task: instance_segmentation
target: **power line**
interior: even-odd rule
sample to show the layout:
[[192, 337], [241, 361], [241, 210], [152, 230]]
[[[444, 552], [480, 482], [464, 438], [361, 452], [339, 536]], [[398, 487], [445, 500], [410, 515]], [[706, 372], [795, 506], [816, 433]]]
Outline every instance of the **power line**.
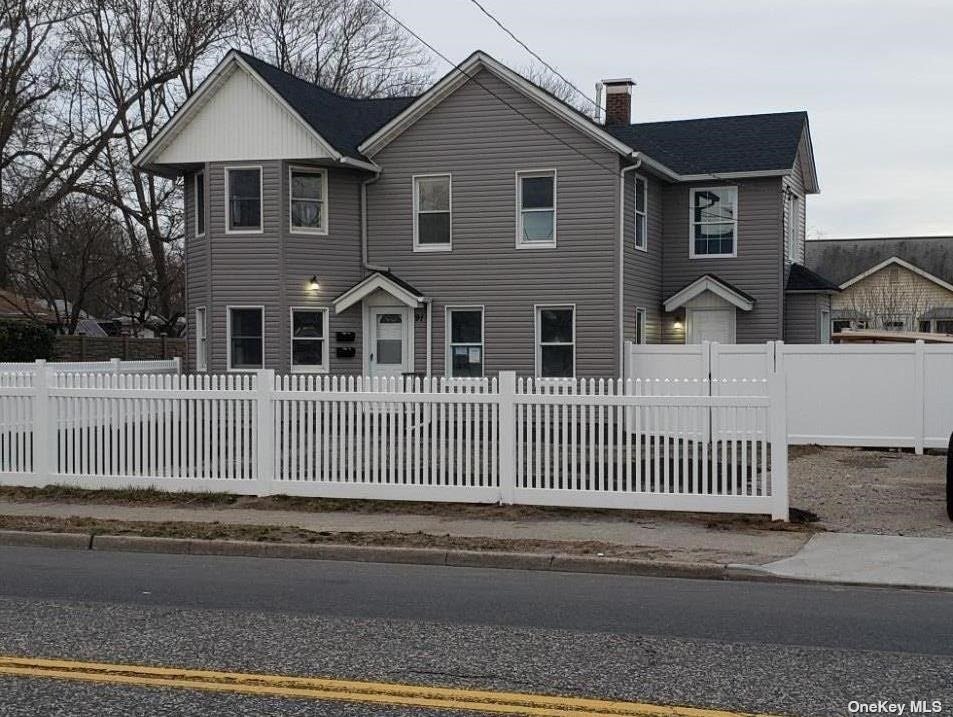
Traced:
[[590, 97], [545, 60], [518, 37], [495, 16], [490, 12], [477, 0], [470, 0], [477, 8], [498, 26], [502, 30], [552, 73], [581, 96], [594, 107], [597, 111], [601, 111], [601, 107]]
[[507, 100], [482, 83], [477, 77], [466, 72], [462, 67], [462, 63], [455, 63], [398, 18], [377, 0], [369, 0], [377, 8], [453, 68], [462, 73], [468, 80], [472, 81], [488, 93], [542, 131], [577, 154], [615, 176], [618, 172], [618, 168], [608, 166], [600, 162], [563, 139], [520, 110]]

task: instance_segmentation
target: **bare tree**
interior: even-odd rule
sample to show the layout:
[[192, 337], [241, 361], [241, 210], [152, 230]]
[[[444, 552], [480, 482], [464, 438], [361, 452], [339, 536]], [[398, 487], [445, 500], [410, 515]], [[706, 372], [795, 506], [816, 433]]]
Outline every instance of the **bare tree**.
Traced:
[[[373, 97], [398, 96], [419, 93], [432, 77], [431, 59], [419, 42], [396, 23], [371, 0], [260, 0], [238, 19], [242, 47], [286, 71], [314, 82], [333, 91], [350, 96]], [[382, 0], [381, 5], [388, 7], [388, 0]]]
[[590, 118], [594, 117], [596, 108], [595, 101], [586, 95], [581, 94], [577, 89], [540, 63], [525, 65], [520, 71], [523, 76], [561, 101]]
[[865, 317], [870, 328], [890, 330], [918, 330], [917, 322], [929, 307], [929, 295], [923, 285], [904, 276], [904, 272], [897, 266], [891, 266], [849, 288], [842, 302], [848, 308]]

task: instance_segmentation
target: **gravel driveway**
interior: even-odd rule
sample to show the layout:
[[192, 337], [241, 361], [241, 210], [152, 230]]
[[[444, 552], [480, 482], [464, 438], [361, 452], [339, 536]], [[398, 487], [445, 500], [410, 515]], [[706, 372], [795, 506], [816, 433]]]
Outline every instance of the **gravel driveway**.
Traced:
[[953, 537], [953, 524], [946, 515], [945, 498], [946, 455], [917, 455], [907, 452], [846, 448], [821, 448], [813, 446], [793, 446], [789, 449], [791, 506], [809, 510], [820, 516], [819, 526], [831, 531], [914, 536]]

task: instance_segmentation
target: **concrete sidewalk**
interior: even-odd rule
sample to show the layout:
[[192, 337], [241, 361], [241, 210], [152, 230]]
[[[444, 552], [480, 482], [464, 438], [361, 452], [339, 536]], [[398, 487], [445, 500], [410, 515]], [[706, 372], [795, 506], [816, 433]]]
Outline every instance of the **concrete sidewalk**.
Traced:
[[844, 533], [817, 533], [796, 555], [761, 566], [729, 566], [738, 569], [746, 567], [756, 573], [775, 577], [825, 582], [916, 587], [953, 590], [953, 540], [941, 538], [922, 538]]
[[611, 543], [617, 545], [644, 548], [664, 559], [692, 562], [763, 564], [794, 555], [811, 536], [806, 532], [772, 530], [707, 528], [704, 523], [666, 519], [631, 521], [619, 519], [579, 519], [555, 518], [518, 520], [396, 513], [304, 512], [230, 508], [174, 507], [71, 503], [19, 502], [0, 502], [0, 515], [64, 518], [74, 517], [144, 522], [187, 522], [290, 527], [319, 532], [387, 532], [475, 538]]

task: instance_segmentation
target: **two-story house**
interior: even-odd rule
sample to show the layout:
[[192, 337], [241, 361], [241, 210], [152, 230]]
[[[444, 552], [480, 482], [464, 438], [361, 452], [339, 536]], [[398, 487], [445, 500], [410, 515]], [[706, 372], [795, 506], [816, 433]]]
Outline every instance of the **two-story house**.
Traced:
[[805, 196], [818, 191], [807, 116], [802, 112], [631, 124], [631, 80], [607, 80], [605, 122], [586, 117], [481, 51], [474, 54], [417, 98], [357, 99], [336, 94], [233, 50], [135, 161], [142, 170], [184, 179], [190, 366], [199, 371], [246, 371], [268, 366], [282, 372], [480, 376], [507, 369], [538, 376], [619, 376], [624, 342], [758, 342], [768, 340], [817, 341], [834, 286], [804, 268]]

